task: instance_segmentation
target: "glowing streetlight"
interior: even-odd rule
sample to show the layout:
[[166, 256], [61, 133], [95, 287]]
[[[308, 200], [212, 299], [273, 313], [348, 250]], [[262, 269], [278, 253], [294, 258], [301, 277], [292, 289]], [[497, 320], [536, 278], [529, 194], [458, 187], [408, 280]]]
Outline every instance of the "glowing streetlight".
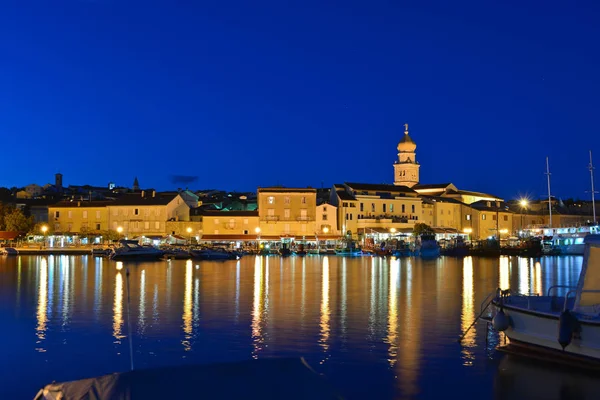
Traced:
[[520, 229], [522, 232], [523, 228], [523, 212], [524, 208], [526, 211], [528, 204], [528, 200], [524, 198], [522, 198], [519, 202], [519, 203], [521, 207], [521, 223], [520, 225], [521, 229]]
[[257, 236], [256, 243], [256, 248], [257, 254], [260, 254], [260, 234], [261, 230], [260, 227], [256, 227], [255, 230], [254, 230]]
[[394, 227], [390, 228], [390, 233], [392, 233], [392, 234], [396, 232], [396, 228], [392, 228]]
[[46, 233], [48, 229], [49, 228], [45, 225], [44, 224], [41, 228], [41, 230], [43, 234], [44, 237], [43, 242], [44, 243], [43, 245], [45, 248], [46, 244]]
[[123, 229], [120, 225], [118, 228], [117, 226], [117, 230], [119, 238], [120, 240], [121, 236], [122, 232], [123, 232]]
[[189, 226], [186, 230], [189, 236], [189, 243], [191, 246], [191, 238], [192, 228], [190, 227]]
[[323, 230], [324, 235], [325, 234], [329, 232], [329, 228], [327, 227], [323, 227], [322, 232]]

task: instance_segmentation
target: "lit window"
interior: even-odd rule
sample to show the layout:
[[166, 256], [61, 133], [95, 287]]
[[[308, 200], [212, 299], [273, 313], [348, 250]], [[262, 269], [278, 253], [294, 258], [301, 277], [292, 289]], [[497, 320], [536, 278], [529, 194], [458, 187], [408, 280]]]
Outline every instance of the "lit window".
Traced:
[[156, 230], [160, 230], [160, 222], [156, 221], [155, 224], [155, 228]]
[[87, 219], [88, 215], [87, 209], [86, 211], [85, 209], [82, 213], [82, 217], [83, 219]]
[[216, 218], [214, 221], [214, 224], [217, 225], [219, 224], [219, 219]]
[[268, 199], [267, 198], [269, 204], [274, 204], [275, 198], [273, 196], [269, 196]]
[[482, 220], [486, 220], [486, 215], [484, 214], [482, 214]]
[[147, 221], [145, 222], [144, 223], [144, 229], [148, 230], [149, 228], [149, 222]]
[[290, 209], [285, 209], [284, 212], [284, 218], [289, 219], [290, 217]]
[[72, 217], [72, 211], [68, 211], [67, 216], [70, 220]]
[[96, 211], [96, 219], [100, 219], [101, 217], [101, 213], [100, 211]]
[[390, 203], [389, 208], [390, 213], [393, 213], [394, 212], [394, 208], [392, 203], [391, 205]]
[[471, 220], [471, 215], [470, 214], [466, 214], [466, 220], [470, 220], [469, 221]]

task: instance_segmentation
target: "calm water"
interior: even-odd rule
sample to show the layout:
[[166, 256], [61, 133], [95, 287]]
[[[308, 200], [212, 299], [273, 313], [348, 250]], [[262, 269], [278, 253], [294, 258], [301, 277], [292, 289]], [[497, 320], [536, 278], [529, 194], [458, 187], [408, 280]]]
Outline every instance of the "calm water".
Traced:
[[553, 284], [575, 284], [581, 267], [582, 257], [548, 257], [540, 260], [518, 259], [442, 258], [438, 260], [322, 257], [289, 258], [248, 256], [236, 262], [204, 262], [180, 261], [127, 264], [85, 256], [18, 257], [0, 259], [0, 317], [3, 339], [0, 343], [0, 388], [10, 399], [31, 398], [44, 383], [75, 379], [129, 369], [126, 268], [130, 270], [130, 319], [136, 368], [193, 363], [209, 363], [278, 356], [303, 356], [316, 371], [324, 374], [348, 399], [373, 398], [436, 398], [452, 393], [479, 398], [550, 398], [600, 384], [595, 379], [512, 359], [492, 351], [500, 339], [480, 322], [471, 330], [462, 346], [456, 340], [473, 321], [484, 298], [498, 286], [525, 293], [543, 293]]

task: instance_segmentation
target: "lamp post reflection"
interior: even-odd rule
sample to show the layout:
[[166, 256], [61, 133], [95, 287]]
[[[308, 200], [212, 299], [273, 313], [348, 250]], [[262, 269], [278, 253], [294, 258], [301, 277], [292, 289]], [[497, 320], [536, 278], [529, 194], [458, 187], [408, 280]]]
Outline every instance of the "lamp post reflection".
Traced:
[[191, 345], [190, 341], [192, 337], [193, 330], [192, 325], [192, 284], [193, 264], [192, 260], [186, 260], [185, 277], [184, 293], [183, 308], [183, 317], [182, 315], [183, 323], [184, 339], [182, 342], [185, 351], [191, 350]]
[[263, 273], [263, 264], [262, 266], [263, 257], [256, 257], [254, 269], [254, 287], [253, 300], [252, 323], [252, 337], [254, 349], [251, 356], [256, 359], [258, 358], [258, 353], [262, 350], [262, 346], [264, 339], [262, 329], [264, 306], [264, 293], [265, 277]]
[[[320, 337], [319, 342], [324, 352], [327, 352], [329, 348], [328, 342], [330, 334], [330, 320], [329, 297], [329, 260], [328, 256], [323, 257], [322, 274], [322, 280], [320, 314]], [[324, 359], [321, 363], [325, 361]]]
[[397, 345], [398, 323], [398, 306], [399, 282], [400, 260], [397, 258], [390, 261], [389, 272], [389, 282], [388, 305], [388, 333], [386, 341], [389, 346], [388, 354], [389, 354], [388, 360], [392, 368], [397, 361]]
[[[473, 322], [475, 317], [474, 312], [473, 264], [471, 255], [464, 258], [463, 265], [463, 280], [462, 301], [461, 324], [462, 331], [464, 332], [470, 327]], [[474, 356], [472, 349], [475, 345], [476, 326], [473, 326], [464, 338], [462, 350], [463, 365], [470, 366], [473, 364]]]
[[123, 315], [122, 316], [123, 288], [123, 277], [118, 264], [117, 266], [118, 272], [116, 273], [115, 280], [115, 291], [114, 295], [113, 316], [113, 335], [115, 339], [116, 339], [114, 343], [121, 344], [121, 339], [125, 337], [122, 333]]
[[[42, 258], [39, 273], [38, 301], [37, 308], [37, 318], [36, 335], [38, 339], [35, 343], [41, 344], [44, 339], [48, 320], [47, 316], [48, 296], [48, 267], [46, 258]], [[45, 349], [39, 347], [35, 349], [39, 352], [45, 352]]]
[[502, 290], [506, 290], [510, 288], [509, 271], [509, 257], [505, 256], [501, 256], [499, 262], [499, 288]]

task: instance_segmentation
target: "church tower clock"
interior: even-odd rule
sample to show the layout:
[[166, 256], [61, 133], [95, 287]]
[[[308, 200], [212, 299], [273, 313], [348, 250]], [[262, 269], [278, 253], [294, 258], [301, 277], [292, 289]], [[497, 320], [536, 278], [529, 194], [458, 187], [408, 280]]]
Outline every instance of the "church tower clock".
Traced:
[[419, 169], [420, 165], [417, 163], [415, 155], [416, 144], [409, 135], [408, 128], [408, 124], [405, 124], [405, 129], [403, 138], [400, 141], [397, 147], [398, 153], [398, 160], [394, 165], [394, 184], [400, 186], [405, 186], [412, 187], [419, 183]]

